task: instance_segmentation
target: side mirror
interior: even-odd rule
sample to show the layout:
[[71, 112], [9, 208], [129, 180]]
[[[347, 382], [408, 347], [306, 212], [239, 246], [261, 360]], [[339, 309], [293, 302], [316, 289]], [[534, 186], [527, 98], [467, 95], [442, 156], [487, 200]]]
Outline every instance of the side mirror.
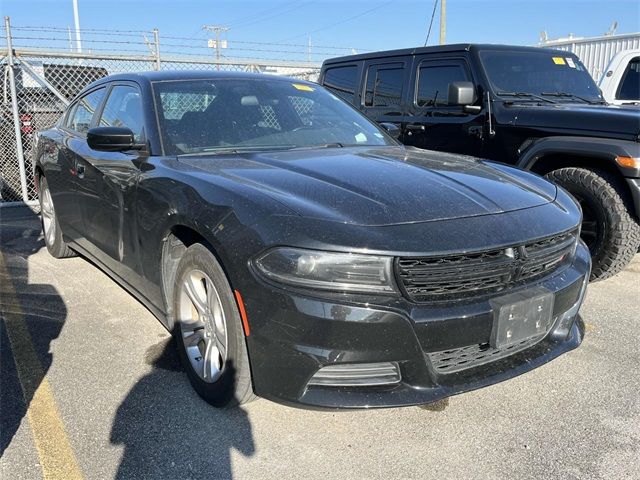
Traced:
[[384, 129], [385, 129], [388, 134], [395, 139], [398, 139], [400, 135], [401, 131], [399, 127], [396, 124], [388, 122], [384, 122], [379, 125]]
[[463, 106], [472, 105], [475, 101], [475, 85], [471, 82], [454, 82], [449, 84], [448, 91], [448, 105], [458, 105]]
[[123, 127], [96, 127], [88, 130], [87, 135], [87, 143], [92, 150], [115, 152], [142, 148], [142, 144], [136, 144], [134, 134], [129, 128]]

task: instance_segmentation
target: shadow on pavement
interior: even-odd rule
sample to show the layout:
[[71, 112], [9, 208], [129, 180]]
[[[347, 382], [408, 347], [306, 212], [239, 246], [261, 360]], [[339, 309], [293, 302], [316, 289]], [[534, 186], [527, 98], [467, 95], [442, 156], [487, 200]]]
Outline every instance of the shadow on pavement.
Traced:
[[233, 449], [245, 456], [253, 456], [255, 449], [251, 427], [246, 410], [240, 407], [227, 410], [213, 408], [200, 399], [192, 389], [180, 366], [180, 361], [173, 341], [165, 340], [147, 350], [146, 361], [153, 365], [153, 370], [136, 383], [118, 409], [113, 423], [110, 440], [114, 444], [124, 446], [124, 453], [116, 475], [116, 479], [143, 478], [147, 479], [174, 478], [204, 478], [227, 479], [232, 478], [231, 453]]
[[14, 207], [0, 209], [0, 330], [0, 457], [10, 444], [25, 415], [35, 392], [40, 385], [52, 362], [49, 344], [59, 336], [67, 316], [67, 311], [61, 296], [53, 285], [29, 283], [28, 257], [38, 252], [44, 245], [38, 216], [26, 208]]

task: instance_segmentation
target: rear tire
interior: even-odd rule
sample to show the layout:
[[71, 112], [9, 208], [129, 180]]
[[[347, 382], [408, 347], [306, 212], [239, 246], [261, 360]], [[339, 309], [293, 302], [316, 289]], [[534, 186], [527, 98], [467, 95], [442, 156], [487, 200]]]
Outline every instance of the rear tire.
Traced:
[[213, 254], [203, 244], [194, 244], [187, 249], [180, 260], [175, 277], [173, 303], [176, 321], [174, 332], [179, 355], [190, 382], [198, 394], [210, 404], [216, 407], [232, 407], [249, 402], [254, 399], [249, 360], [238, 307], [230, 285], [221, 266]]
[[547, 173], [546, 177], [564, 188], [576, 198], [583, 208], [583, 227], [581, 236], [589, 248], [593, 262], [591, 281], [603, 280], [620, 272], [628, 265], [640, 247], [640, 226], [630, 213], [630, 203], [625, 194], [626, 193], [619, 178], [609, 172], [582, 168], [564, 168]]
[[41, 216], [41, 220], [45, 244], [49, 253], [55, 258], [66, 258], [76, 256], [75, 252], [69, 248], [63, 240], [61, 228], [58, 222], [46, 177], [42, 176], [39, 179], [39, 197]]

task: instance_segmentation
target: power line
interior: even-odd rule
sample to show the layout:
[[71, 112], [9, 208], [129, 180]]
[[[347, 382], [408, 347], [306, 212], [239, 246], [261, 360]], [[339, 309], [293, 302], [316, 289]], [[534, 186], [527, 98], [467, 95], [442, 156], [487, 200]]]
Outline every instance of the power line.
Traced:
[[[271, 9], [271, 13], [263, 16], [257, 15], [253, 15], [249, 16], [243, 20], [229, 24], [236, 29], [243, 29], [250, 26], [281, 15], [283, 10], [290, 12], [301, 8], [314, 2], [313, 0], [309, 0], [301, 3], [297, 2], [288, 2], [287, 4]], [[287, 8], [290, 6], [291, 4], [291, 8]]]
[[428, 46], [427, 45], [432, 29], [432, 27], [438, 3], [438, 0], [435, 0], [432, 14], [431, 19], [429, 25], [428, 32], [425, 41], [424, 46]]
[[282, 42], [286, 41], [304, 36], [307, 36], [314, 33], [334, 27], [338, 25], [343, 24], [363, 16], [380, 9], [390, 4], [395, 2], [397, 0], [390, 0], [390, 1], [375, 7], [343, 20], [339, 22], [335, 22], [329, 25], [310, 31], [294, 36], [281, 40]]

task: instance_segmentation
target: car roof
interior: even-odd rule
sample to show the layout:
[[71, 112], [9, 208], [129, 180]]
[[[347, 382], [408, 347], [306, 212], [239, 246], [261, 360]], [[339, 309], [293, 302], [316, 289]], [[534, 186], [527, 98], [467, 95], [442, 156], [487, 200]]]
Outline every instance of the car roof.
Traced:
[[573, 53], [569, 52], [538, 47], [489, 44], [483, 44], [462, 43], [458, 44], [453, 44], [423, 47], [418, 47], [365, 53], [340, 57], [331, 58], [324, 61], [323, 65], [328, 65], [336, 63], [340, 63], [363, 60], [400, 56], [413, 55], [431, 53], [443, 53], [469, 51], [489, 50], [506, 51], [539, 52], [543, 50], [547, 52], [556, 52], [565, 56], [569, 55], [573, 57]]
[[196, 71], [190, 70], [168, 70], [164, 71], [149, 71], [115, 74], [106, 76], [86, 86], [81, 93], [105, 83], [116, 81], [132, 81], [138, 83], [149, 83], [166, 81], [194, 80], [203, 79], [220, 79], [224, 78], [231, 79], [266, 79], [290, 81], [305, 84], [313, 84], [305, 80], [276, 75], [260, 73], [239, 72], [207, 70]]

